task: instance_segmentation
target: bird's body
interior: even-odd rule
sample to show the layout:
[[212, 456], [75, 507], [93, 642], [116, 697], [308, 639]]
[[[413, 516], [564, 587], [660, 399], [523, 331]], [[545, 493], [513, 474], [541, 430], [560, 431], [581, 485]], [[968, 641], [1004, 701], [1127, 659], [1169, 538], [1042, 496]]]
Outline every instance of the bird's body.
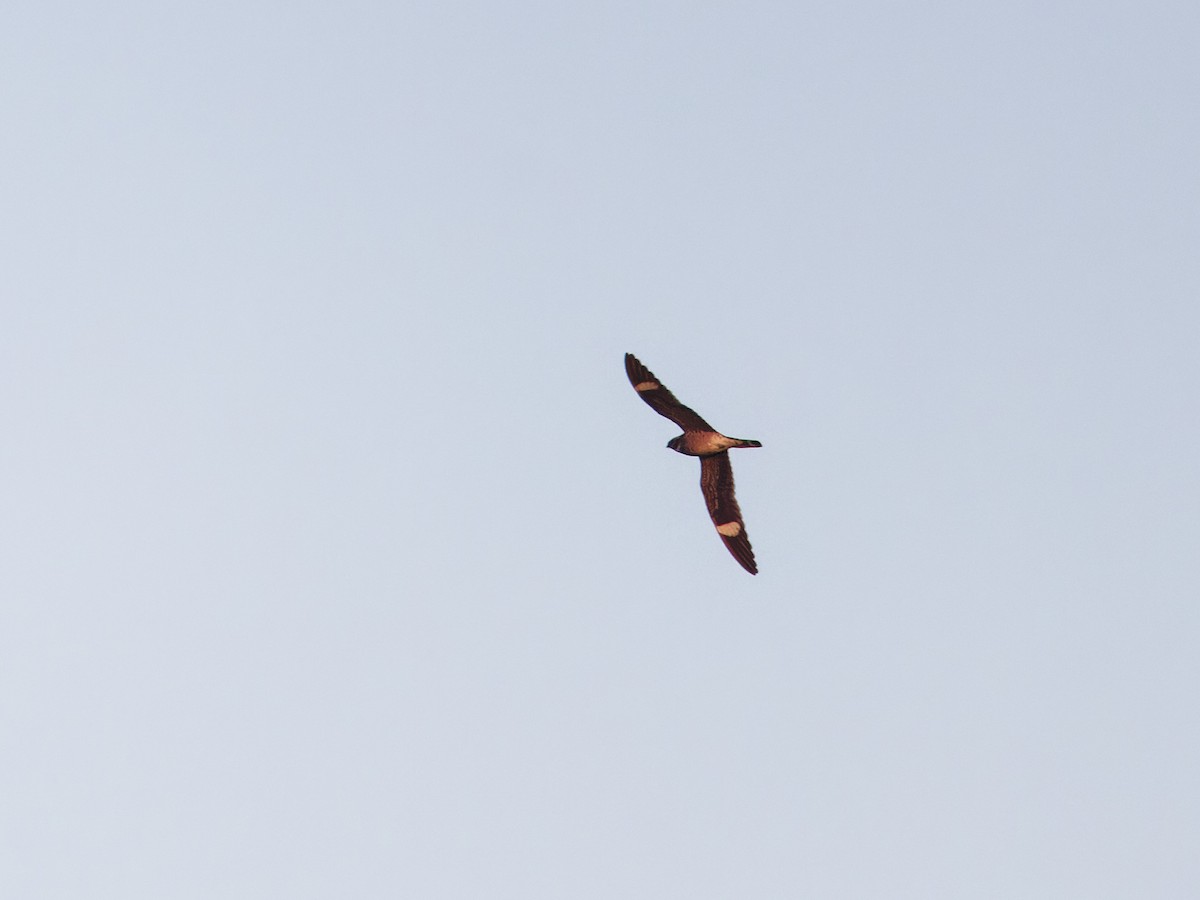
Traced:
[[761, 447], [760, 442], [728, 437], [716, 432], [687, 432], [669, 441], [667, 447], [685, 455], [701, 457], [709, 456], [732, 448], [745, 447]]
[[757, 567], [734, 492], [733, 474], [727, 451], [732, 448], [762, 446], [758, 441], [728, 437], [718, 432], [694, 411], [680, 403], [669, 390], [634, 355], [626, 353], [625, 364], [629, 380], [643, 400], [657, 412], [680, 426], [684, 432], [667, 443], [667, 447], [682, 454], [699, 457], [701, 461], [701, 485], [707, 508], [719, 535], [736, 560], [751, 574], [757, 574]]

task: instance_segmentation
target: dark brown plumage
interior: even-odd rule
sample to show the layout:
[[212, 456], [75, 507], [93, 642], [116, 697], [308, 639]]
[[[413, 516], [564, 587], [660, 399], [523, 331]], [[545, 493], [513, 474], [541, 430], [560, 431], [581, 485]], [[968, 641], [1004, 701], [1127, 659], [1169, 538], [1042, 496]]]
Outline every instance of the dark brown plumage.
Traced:
[[717, 432], [699, 415], [684, 405], [633, 355], [626, 353], [625, 358], [626, 372], [636, 391], [650, 407], [682, 428], [684, 433], [668, 442], [668, 447], [682, 454], [701, 457], [701, 487], [709, 514], [723, 542], [740, 565], [752, 574], [757, 574], [757, 566], [735, 495], [732, 469], [727, 450], [736, 447], [762, 447], [758, 441], [730, 438]]
[[[692, 410], [684, 405], [632, 354], [628, 353], [624, 356], [627, 374], [631, 383], [645, 402], [661, 415], [671, 420], [686, 432], [713, 432], [714, 430], [707, 422]], [[644, 385], [655, 385], [651, 388], [638, 388], [639, 384]]]

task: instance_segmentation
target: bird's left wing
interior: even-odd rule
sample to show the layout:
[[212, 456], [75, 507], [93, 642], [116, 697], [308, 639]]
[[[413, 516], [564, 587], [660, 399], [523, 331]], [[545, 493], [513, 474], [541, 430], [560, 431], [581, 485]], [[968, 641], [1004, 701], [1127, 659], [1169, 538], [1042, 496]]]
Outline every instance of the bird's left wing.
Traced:
[[694, 411], [680, 403], [670, 391], [632, 354], [626, 352], [625, 365], [628, 377], [640, 397], [658, 413], [674, 422], [686, 432], [705, 431], [713, 431], [712, 427]]

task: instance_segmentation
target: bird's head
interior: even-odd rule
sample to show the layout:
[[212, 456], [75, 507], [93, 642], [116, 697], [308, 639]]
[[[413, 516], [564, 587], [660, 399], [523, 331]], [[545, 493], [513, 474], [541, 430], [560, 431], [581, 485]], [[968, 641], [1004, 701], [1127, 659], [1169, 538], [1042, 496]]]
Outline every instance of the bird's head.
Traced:
[[684, 437], [682, 434], [671, 439], [667, 444], [667, 448], [674, 450], [677, 452], [683, 452], [681, 447]]

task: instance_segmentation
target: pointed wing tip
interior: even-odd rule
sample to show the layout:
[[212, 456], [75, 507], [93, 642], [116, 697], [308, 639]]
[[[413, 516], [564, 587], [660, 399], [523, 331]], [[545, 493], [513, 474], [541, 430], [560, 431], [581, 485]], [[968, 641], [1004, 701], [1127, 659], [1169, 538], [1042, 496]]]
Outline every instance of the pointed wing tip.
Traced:
[[733, 558], [738, 560], [738, 564], [752, 575], [758, 575], [758, 564], [754, 557], [754, 551], [750, 550], [749, 541], [745, 546], [745, 555], [733, 551], [733, 546], [730, 547], [730, 551], [733, 552]]

